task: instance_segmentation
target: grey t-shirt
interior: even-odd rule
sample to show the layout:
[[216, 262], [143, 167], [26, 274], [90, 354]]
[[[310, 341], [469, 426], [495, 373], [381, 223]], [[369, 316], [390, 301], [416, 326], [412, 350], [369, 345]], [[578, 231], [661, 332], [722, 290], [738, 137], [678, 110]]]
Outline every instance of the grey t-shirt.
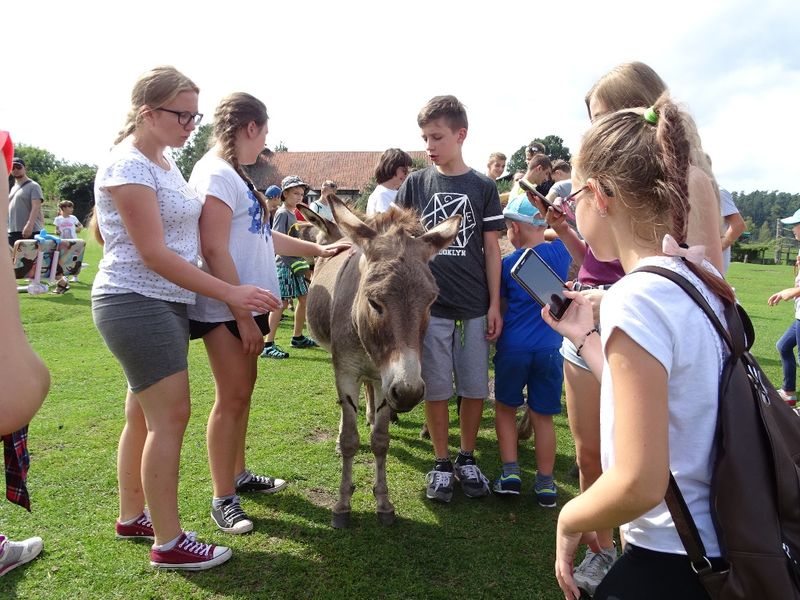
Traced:
[[431, 269], [439, 288], [439, 295], [431, 310], [433, 316], [450, 319], [469, 319], [486, 315], [489, 304], [483, 241], [483, 232], [504, 230], [505, 225], [496, 184], [487, 177], [472, 169], [466, 174], [455, 176], [443, 175], [433, 166], [422, 170], [411, 173], [402, 185], [395, 200], [398, 206], [417, 209], [426, 230], [431, 229], [449, 217], [458, 214], [462, 215], [461, 229], [455, 240], [448, 248], [441, 250], [431, 263]]
[[[40, 202], [44, 199], [40, 185], [31, 179], [23, 185], [15, 184], [9, 194], [10, 201], [9, 206], [8, 232], [21, 232], [24, 228], [30, 216], [32, 209], [32, 202], [36, 200]], [[40, 210], [39, 217], [33, 226], [33, 233], [37, 233], [44, 227], [44, 223], [42, 215]]]
[[567, 179], [554, 183], [550, 189], [550, 192], [554, 192], [556, 197], [566, 198], [570, 195], [572, 187], [572, 183], [570, 179]]
[[[274, 215], [272, 230], [288, 235], [292, 235], [293, 238], [298, 236], [293, 230], [293, 226], [298, 222], [294, 212], [285, 207], [282, 203]], [[290, 268], [294, 262], [300, 259], [300, 257], [279, 255], [279, 259], [282, 264]]]

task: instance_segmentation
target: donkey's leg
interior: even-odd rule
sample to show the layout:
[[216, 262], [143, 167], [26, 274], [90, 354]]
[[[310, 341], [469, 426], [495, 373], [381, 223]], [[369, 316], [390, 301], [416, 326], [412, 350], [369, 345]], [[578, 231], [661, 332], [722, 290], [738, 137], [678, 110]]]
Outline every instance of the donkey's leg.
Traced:
[[353, 458], [359, 447], [360, 443], [357, 422], [359, 384], [357, 379], [345, 375], [336, 377], [338, 399], [341, 409], [341, 415], [339, 441], [342, 458], [342, 475], [339, 492], [339, 498], [333, 508], [332, 526], [336, 528], [343, 528], [349, 526], [351, 507], [350, 501], [354, 488], [352, 481], [352, 472]]
[[376, 400], [375, 424], [371, 432], [371, 448], [375, 458], [375, 484], [373, 490], [376, 499], [378, 519], [384, 525], [392, 524], [395, 520], [395, 509], [389, 498], [386, 474], [386, 460], [389, 444], [389, 424], [391, 417], [391, 411], [389, 406], [381, 392], [380, 383], [374, 389], [374, 396]]

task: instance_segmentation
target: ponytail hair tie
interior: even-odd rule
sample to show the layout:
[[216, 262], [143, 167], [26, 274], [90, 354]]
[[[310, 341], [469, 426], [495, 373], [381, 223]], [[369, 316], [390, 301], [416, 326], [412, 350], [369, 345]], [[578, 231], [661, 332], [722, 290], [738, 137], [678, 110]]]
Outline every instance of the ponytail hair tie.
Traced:
[[666, 234], [663, 239], [662, 244], [662, 251], [666, 256], [679, 257], [690, 262], [697, 265], [701, 265], [705, 258], [705, 246], [700, 245], [684, 248], [683, 249], [670, 234]]
[[652, 107], [647, 108], [643, 114], [644, 120], [654, 125], [657, 125], [659, 117], [653, 105]]

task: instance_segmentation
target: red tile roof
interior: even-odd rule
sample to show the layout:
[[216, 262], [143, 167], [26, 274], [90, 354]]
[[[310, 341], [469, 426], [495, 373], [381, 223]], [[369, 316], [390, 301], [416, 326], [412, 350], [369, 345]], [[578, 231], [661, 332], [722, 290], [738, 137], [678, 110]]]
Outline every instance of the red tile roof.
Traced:
[[[257, 163], [246, 168], [257, 187], [262, 190], [271, 185], [280, 185], [281, 180], [288, 175], [297, 175], [315, 190], [319, 190], [323, 181], [329, 179], [336, 182], [340, 191], [360, 192], [374, 175], [374, 170], [383, 151], [369, 151], [295, 152], [274, 152], [267, 150], [259, 156]], [[424, 151], [413, 151], [409, 153], [414, 160], [424, 160], [426, 165], [431, 164]]]

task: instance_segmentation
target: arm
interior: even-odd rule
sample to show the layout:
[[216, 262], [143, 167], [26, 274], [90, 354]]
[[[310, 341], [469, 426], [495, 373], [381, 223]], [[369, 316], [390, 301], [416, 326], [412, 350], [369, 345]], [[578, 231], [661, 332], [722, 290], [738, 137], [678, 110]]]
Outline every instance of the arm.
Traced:
[[773, 306], [777, 305], [782, 301], [787, 301], [792, 300], [800, 296], [800, 287], [795, 287], [791, 288], [787, 288], [770, 296], [768, 300], [768, 305]]
[[722, 272], [722, 247], [719, 234], [720, 213], [719, 204], [719, 199], [709, 178], [702, 170], [694, 166], [690, 166], [688, 176], [688, 191], [690, 207], [687, 234], [687, 244], [692, 245], [704, 245], [707, 259], [714, 265], [716, 269]]
[[[586, 252], [586, 244], [569, 225], [564, 214], [547, 207], [533, 194], [528, 191], [527, 195], [530, 202], [544, 215], [549, 228], [545, 233], [545, 239], [550, 242], [557, 236], [564, 244], [577, 267], [582, 266]], [[549, 232], [554, 232], [555, 236]]]
[[[7, 252], [0, 267], [0, 338], [3, 342], [0, 346], [0, 378], [3, 382], [5, 391], [0, 402], [0, 435], [10, 434], [28, 424], [41, 405], [50, 387], [50, 377], [48, 369], [31, 347], [25, 335], [21, 322], [15, 278]], [[5, 161], [0, 156], [0, 222], [6, 222], [8, 218], [8, 173]]]
[[[199, 222], [201, 252], [212, 275], [217, 278], [234, 286], [238, 286], [240, 282], [237, 269], [229, 250], [230, 229], [233, 215], [230, 207], [216, 196], [207, 195]], [[239, 330], [244, 354], [258, 355], [263, 348], [263, 337], [249, 310], [241, 310], [234, 306], [229, 307], [236, 321]]]
[[489, 297], [489, 308], [487, 314], [487, 339], [494, 342], [500, 335], [502, 331], [502, 317], [500, 313], [500, 299], [501, 257], [498, 239], [498, 232], [494, 231], [483, 232], [484, 256]]
[[721, 245], [723, 250], [727, 249], [735, 243], [746, 229], [746, 225], [740, 213], [737, 212], [726, 216], [724, 218], [727, 228], [725, 233], [721, 238]]
[[322, 245], [292, 237], [276, 230], [272, 233], [275, 250], [278, 254], [285, 256], [305, 256], [328, 257], [334, 256], [340, 252], [351, 247], [350, 242], [337, 242], [327, 245]]
[[282, 304], [272, 293], [253, 286], [234, 286], [206, 273], [193, 264], [189, 263], [167, 247], [164, 240], [163, 226], [154, 189], [138, 184], [126, 184], [108, 188], [128, 234], [146, 266], [159, 275], [184, 288], [219, 300], [237, 308], [261, 312], [276, 309]]
[[557, 529], [556, 574], [564, 594], [578, 591], [571, 576], [573, 559], [582, 532], [609, 529], [637, 518], [663, 501], [668, 484], [669, 470], [669, 427], [667, 374], [662, 364], [619, 329], [614, 329], [607, 343], [606, 352], [613, 383], [615, 424], [614, 440], [615, 464], [607, 470], [584, 492], [566, 504], [559, 515]]

